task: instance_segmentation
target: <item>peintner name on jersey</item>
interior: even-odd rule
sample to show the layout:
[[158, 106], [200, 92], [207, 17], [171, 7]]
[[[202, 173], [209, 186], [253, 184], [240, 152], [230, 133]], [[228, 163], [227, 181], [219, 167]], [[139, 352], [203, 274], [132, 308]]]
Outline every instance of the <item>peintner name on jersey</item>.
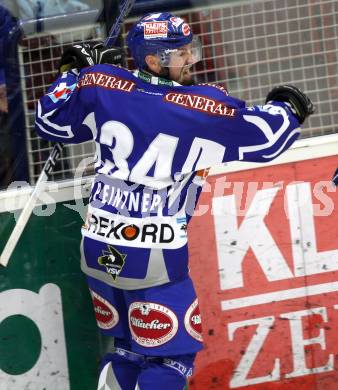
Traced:
[[163, 204], [161, 195], [152, 192], [140, 191], [136, 192], [137, 185], [129, 186], [125, 183], [120, 182], [117, 185], [107, 184], [100, 181], [97, 181], [90, 197], [90, 203], [96, 207], [100, 208], [106, 205], [113, 207], [120, 211], [126, 210], [130, 212], [139, 212], [149, 214], [150, 212], [158, 214], [162, 210]]

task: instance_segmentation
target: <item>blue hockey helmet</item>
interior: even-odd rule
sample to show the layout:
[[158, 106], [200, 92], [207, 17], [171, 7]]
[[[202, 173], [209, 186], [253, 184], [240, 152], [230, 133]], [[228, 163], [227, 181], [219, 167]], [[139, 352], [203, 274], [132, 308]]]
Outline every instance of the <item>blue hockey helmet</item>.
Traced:
[[158, 55], [163, 66], [170, 66], [170, 56], [175, 55], [179, 48], [186, 45], [191, 44], [190, 52], [193, 57], [193, 64], [201, 59], [201, 44], [197, 37], [194, 37], [190, 27], [182, 18], [175, 16], [167, 12], [155, 13], [147, 14], [134, 24], [127, 36], [127, 43], [136, 64], [138, 68], [142, 69], [146, 68], [145, 57], [150, 54]]

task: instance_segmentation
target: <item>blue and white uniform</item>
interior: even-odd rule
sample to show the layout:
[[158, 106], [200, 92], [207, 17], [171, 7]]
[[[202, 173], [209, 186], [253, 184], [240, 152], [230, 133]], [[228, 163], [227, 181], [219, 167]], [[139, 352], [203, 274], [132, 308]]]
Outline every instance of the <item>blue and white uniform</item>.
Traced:
[[166, 356], [193, 354], [201, 348], [200, 320], [196, 295], [188, 274], [187, 227], [209, 168], [230, 161], [267, 162], [277, 157], [295, 141], [300, 131], [298, 120], [285, 103], [275, 102], [262, 106], [246, 107], [244, 102], [228, 95], [224, 89], [210, 85], [185, 86], [140, 72], [133, 72], [113, 65], [97, 65], [82, 70], [79, 75], [73, 72], [63, 73], [37, 105], [36, 130], [41, 137], [65, 143], [79, 143], [93, 139], [96, 145], [95, 170], [96, 174], [91, 193], [87, 220], [82, 230], [82, 269], [88, 277], [98, 323], [103, 333], [117, 337], [129, 345], [120, 350], [147, 356]]

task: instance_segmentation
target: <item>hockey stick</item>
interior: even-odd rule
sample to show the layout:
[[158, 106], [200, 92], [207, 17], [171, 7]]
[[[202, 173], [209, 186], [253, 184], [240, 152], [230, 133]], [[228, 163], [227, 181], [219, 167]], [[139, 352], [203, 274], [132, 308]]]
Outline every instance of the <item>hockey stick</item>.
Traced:
[[332, 181], [335, 186], [338, 186], [338, 168], [337, 168], [333, 176]]
[[114, 24], [109, 32], [108, 36], [104, 42], [104, 46], [109, 47], [113, 45], [116, 41], [119, 35], [122, 25], [123, 21], [127, 15], [128, 15], [132, 8], [136, 0], [124, 0], [120, 7], [119, 12], [119, 14]]
[[[13, 252], [30, 217], [34, 208], [38, 202], [39, 196], [44, 190], [47, 182], [50, 177], [57, 162], [61, 155], [64, 145], [61, 143], [56, 143], [53, 148], [48, 159], [45, 164], [32, 193], [28, 201], [23, 209], [9, 238], [4, 248], [0, 257], [0, 264], [6, 267]], [[119, 13], [110, 31], [108, 36], [104, 42], [104, 46], [110, 47], [115, 43], [120, 31], [123, 21], [133, 7], [135, 0], [125, 0], [120, 4]]]
[[0, 265], [7, 266], [10, 257], [16, 246], [38, 200], [40, 194], [44, 191], [46, 183], [48, 180], [54, 168], [57, 161], [61, 155], [64, 146], [60, 143], [56, 143], [50, 155], [45, 164], [34, 189], [30, 196], [29, 200], [25, 205], [7, 242], [4, 248], [0, 258]]

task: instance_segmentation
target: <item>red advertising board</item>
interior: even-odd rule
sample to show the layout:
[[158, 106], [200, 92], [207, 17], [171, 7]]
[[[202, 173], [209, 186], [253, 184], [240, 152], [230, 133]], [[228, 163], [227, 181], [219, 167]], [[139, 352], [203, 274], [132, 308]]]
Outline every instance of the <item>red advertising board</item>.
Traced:
[[338, 389], [338, 191], [329, 181], [338, 164], [338, 157], [334, 156], [284, 164], [219, 175], [210, 177], [200, 198], [196, 213], [189, 227], [191, 260], [190, 267], [199, 297], [205, 349], [197, 357], [195, 374], [190, 382], [189, 390], [223, 389], [291, 390]]

